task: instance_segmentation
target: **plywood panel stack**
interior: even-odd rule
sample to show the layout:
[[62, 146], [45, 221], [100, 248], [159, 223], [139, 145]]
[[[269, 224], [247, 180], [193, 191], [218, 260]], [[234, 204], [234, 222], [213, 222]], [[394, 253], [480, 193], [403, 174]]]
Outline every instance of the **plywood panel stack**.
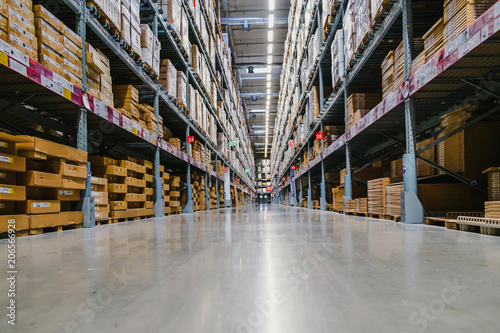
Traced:
[[335, 89], [339, 86], [344, 75], [345, 69], [343, 42], [344, 40], [344, 30], [340, 29], [336, 31], [332, 45], [331, 54], [332, 52], [332, 85]]
[[346, 211], [351, 212], [356, 212], [356, 199], [352, 199], [354, 200], [347, 200], [346, 203]]
[[35, 36], [34, 15], [32, 11], [32, 0], [21, 0], [19, 1], [3, 1], [0, 4], [1, 23], [0, 38], [14, 47], [23, 53], [36, 60], [38, 59], [38, 52], [37, 37]]
[[378, 178], [380, 179], [375, 179], [368, 181], [367, 185], [368, 191], [368, 213], [376, 215], [385, 215], [386, 190], [386, 188], [390, 183], [390, 178]]
[[370, 1], [372, 0], [356, 0], [351, 2], [354, 2], [353, 9], [355, 16], [354, 22], [355, 24], [355, 33], [354, 33], [356, 37], [355, 42], [355, 52], [359, 51], [366, 40], [372, 28], [371, 6]]
[[92, 176], [91, 179], [91, 195], [94, 199], [95, 205], [95, 218], [96, 222], [101, 222], [109, 220], [110, 208], [109, 202], [107, 185], [108, 183], [107, 178]]
[[360, 109], [360, 114], [369, 112], [373, 108], [379, 103], [382, 99], [381, 95], [376, 93], [354, 93], [349, 96], [347, 100], [347, 121], [346, 128], [350, 128], [355, 124], [354, 119], [354, 113]]
[[158, 77], [160, 73], [160, 56], [161, 44], [156, 36], [155, 37], [151, 29], [148, 24], [140, 24], [141, 38], [141, 57], [143, 64], [150, 70], [152, 75]]
[[344, 186], [339, 186], [332, 189], [333, 195], [333, 199], [334, 199], [333, 203], [334, 207], [335, 210], [342, 211], [344, 208], [343, 199], [345, 194], [345, 190]]
[[25, 214], [19, 214], [16, 210], [16, 204], [26, 200], [26, 187], [17, 184], [17, 174], [26, 172], [26, 162], [25, 158], [18, 156], [18, 151], [15, 143], [23, 141], [17, 137], [0, 132], [0, 233], [6, 233], [9, 229], [9, 220], [15, 220], [15, 231], [22, 231], [26, 234], [29, 227], [29, 217]]
[[164, 88], [168, 94], [174, 98], [177, 98], [177, 71], [175, 67], [169, 59], [161, 59], [160, 74], [160, 83]]
[[404, 190], [404, 183], [396, 183], [390, 185], [386, 187], [386, 214], [393, 216], [401, 216], [401, 194]]
[[427, 62], [431, 57], [439, 50], [444, 47], [444, 19], [440, 18], [430, 29], [423, 37], [424, 41], [424, 46], [425, 58]]
[[498, 219], [500, 219], [500, 201], [487, 201], [484, 206], [485, 208], [485, 218]]
[[364, 214], [368, 213], [368, 198], [357, 198], [356, 201], [356, 210], [358, 213], [362, 213]]
[[344, 132], [344, 126], [324, 126], [324, 131], [325, 147], [327, 147], [334, 143]]
[[496, 0], [446, 0], [444, 4], [444, 42], [447, 44], [462, 32], [489, 8], [497, 2]]
[[87, 168], [86, 170], [87, 153], [74, 148], [33, 137], [21, 136], [30, 142], [19, 143], [17, 147], [19, 155], [26, 158], [26, 172], [17, 175], [18, 184], [26, 186], [26, 201], [19, 204], [18, 208], [20, 212], [30, 215], [30, 233], [38, 233], [41, 229], [46, 227], [71, 225], [83, 223], [83, 215], [81, 211], [77, 211], [77, 204], [80, 199], [80, 191], [86, 188]]
[[394, 89], [394, 78], [395, 74], [394, 57], [394, 51], [390, 51], [382, 63], [381, 68], [382, 66], [382, 97], [385, 99]]
[[181, 140], [177, 138], [170, 138], [168, 141], [169, 145], [170, 144], [180, 151], [181, 151], [182, 147]]

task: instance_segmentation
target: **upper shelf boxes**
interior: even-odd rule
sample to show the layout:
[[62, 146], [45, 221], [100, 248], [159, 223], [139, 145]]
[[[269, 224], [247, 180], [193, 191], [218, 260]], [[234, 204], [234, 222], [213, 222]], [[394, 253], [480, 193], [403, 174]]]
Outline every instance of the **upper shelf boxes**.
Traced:
[[159, 76], [160, 70], [160, 53], [161, 45], [157, 37], [155, 37], [150, 27], [146, 24], [140, 24], [141, 34], [141, 57], [143, 62], [152, 72], [155, 76]]
[[0, 35], [4, 41], [8, 42], [23, 53], [36, 60], [38, 59], [38, 53], [37, 38], [35, 34], [34, 17], [32, 10], [33, 6], [31, 0], [11, 0], [7, 1], [1, 1], [0, 6], [0, 20], [1, 22], [0, 27], [1, 31]]

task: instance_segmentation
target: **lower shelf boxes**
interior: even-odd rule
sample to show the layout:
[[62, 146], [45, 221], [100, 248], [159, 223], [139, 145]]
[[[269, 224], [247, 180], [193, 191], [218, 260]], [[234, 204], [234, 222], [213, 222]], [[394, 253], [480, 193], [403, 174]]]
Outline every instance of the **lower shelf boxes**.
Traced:
[[104, 221], [109, 219], [110, 206], [109, 203], [107, 186], [108, 182], [106, 178], [96, 177], [92, 176], [91, 179], [91, 197], [94, 198], [95, 208], [95, 221]]

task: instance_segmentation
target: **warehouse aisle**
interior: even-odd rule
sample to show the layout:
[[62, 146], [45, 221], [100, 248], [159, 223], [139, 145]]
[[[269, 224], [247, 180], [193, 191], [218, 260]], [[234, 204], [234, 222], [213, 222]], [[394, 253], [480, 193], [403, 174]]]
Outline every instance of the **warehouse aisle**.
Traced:
[[[126, 223], [18, 238], [18, 324], [13, 331], [2, 317], [0, 331], [59, 333], [64, 332], [246, 332], [298, 333], [311, 332], [456, 332], [461, 331], [498, 332], [498, 306], [500, 263], [500, 238], [421, 225], [405, 225], [391, 222], [271, 205], [178, 215], [162, 219]], [[7, 279], [0, 279], [1, 303], [6, 304]], [[7, 241], [0, 240], [1, 257], [6, 258]], [[1, 272], [7, 272], [6, 259], [0, 262]]]

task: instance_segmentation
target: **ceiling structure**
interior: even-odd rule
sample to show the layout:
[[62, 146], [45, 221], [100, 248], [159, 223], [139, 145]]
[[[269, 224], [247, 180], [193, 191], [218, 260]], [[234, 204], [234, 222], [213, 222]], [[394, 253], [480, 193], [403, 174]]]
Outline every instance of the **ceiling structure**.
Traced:
[[[232, 66], [239, 85], [242, 99], [255, 158], [259, 160], [265, 158], [266, 148], [266, 117], [267, 101], [270, 100], [268, 113], [267, 158], [270, 158], [270, 154], [277, 108], [280, 85], [280, 77], [284, 53], [284, 43], [286, 39], [288, 30], [288, 15], [290, 7], [290, 0], [218, 0], [218, 6], [222, 28], [227, 34], [229, 46], [231, 50]], [[272, 42], [269, 41], [270, 37], [270, 31], [272, 31]], [[267, 90], [270, 82], [270, 91]]]

